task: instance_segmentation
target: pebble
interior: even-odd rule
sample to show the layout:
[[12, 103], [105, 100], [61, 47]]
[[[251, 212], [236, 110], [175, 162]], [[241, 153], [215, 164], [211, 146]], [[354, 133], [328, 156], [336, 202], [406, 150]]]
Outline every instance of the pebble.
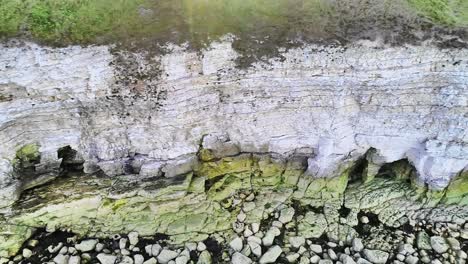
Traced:
[[357, 263], [353, 260], [353, 258], [345, 254], [342, 254], [340, 258], [341, 262], [344, 264], [353, 264]]
[[279, 219], [278, 219], [281, 223], [285, 224], [289, 222], [293, 219], [295, 212], [294, 208], [290, 207], [286, 208], [281, 210]]
[[232, 249], [239, 252], [240, 251], [242, 250], [243, 246], [243, 241], [240, 237], [236, 237], [236, 238], [232, 240], [229, 244]]
[[142, 263], [145, 264], [157, 264], [157, 262], [156, 258], [153, 257], [149, 259]]
[[322, 252], [322, 246], [317, 244], [311, 244], [310, 246], [310, 250], [314, 252], [314, 253], [321, 254]]
[[322, 264], [333, 264], [333, 261], [329, 259], [322, 259], [317, 263]]
[[210, 264], [212, 263], [212, 259], [211, 255], [208, 251], [204, 250], [206, 251], [201, 252], [199, 256], [199, 258], [197, 262], [197, 264]]
[[260, 225], [257, 223], [252, 223], [251, 225], [252, 231], [253, 233], [257, 233], [260, 229]]
[[57, 246], [53, 247], [55, 246], [50, 245], [47, 249], [49, 252], [50, 253], [56, 253], [62, 248], [63, 244], [61, 241]]
[[33, 254], [33, 253], [30, 249], [26, 248], [24, 248], [22, 252], [22, 256], [26, 259], [30, 258]]
[[374, 250], [364, 249], [363, 253], [364, 253], [365, 258], [371, 262], [377, 264], [385, 264], [387, 261], [389, 257], [389, 253], [379, 250]]
[[238, 252], [236, 252], [232, 255], [231, 262], [233, 264], [251, 264], [252, 262], [252, 261], [249, 257], [245, 256]]
[[53, 261], [57, 264], [68, 264], [69, 257], [68, 255], [58, 254], [58, 255], [54, 257]]
[[144, 263], [144, 259], [143, 255], [139, 254], [136, 254], [134, 257], [134, 264], [142, 264]]
[[124, 256], [120, 262], [118, 263], [121, 264], [134, 264], [134, 263], [133, 259], [129, 256]]
[[126, 238], [121, 238], [119, 241], [119, 248], [121, 249], [125, 249], [128, 241]]
[[245, 213], [241, 211], [237, 216], [237, 220], [240, 222], [244, 222], [246, 218], [247, 217]]
[[[84, 240], [80, 242], [81, 243], [75, 245], [75, 249], [82, 252], [88, 252], [94, 250], [96, 245], [98, 242], [99, 241], [92, 239], [88, 239], [90, 240]], [[68, 252], [68, 249], [67, 250]]]
[[430, 243], [433, 250], [440, 254], [447, 252], [447, 251], [449, 248], [449, 246], [444, 238], [440, 236], [434, 236], [430, 238]]
[[411, 256], [406, 257], [405, 262], [405, 263], [410, 264], [416, 264], [420, 261], [419, 260], [417, 257], [413, 256], [409, 255]]
[[247, 227], [244, 231], [244, 237], [249, 237], [253, 235], [254, 233]]
[[361, 223], [366, 224], [370, 223], [369, 222], [369, 218], [366, 216], [362, 216], [360, 219]]
[[296, 262], [300, 257], [301, 255], [298, 253], [291, 253], [287, 255], [286, 258], [289, 263], [296, 263]]
[[275, 263], [276, 261], [283, 251], [282, 250], [278, 245], [275, 245], [267, 250], [264, 255], [260, 258], [259, 262], [260, 264]]
[[430, 239], [429, 235], [424, 231], [421, 231], [417, 233], [416, 244], [419, 249], [430, 250], [432, 250]]
[[68, 264], [79, 264], [81, 263], [81, 259], [80, 256], [71, 256], [68, 261]]
[[339, 259], [338, 258], [338, 257], [334, 251], [334, 250], [330, 248], [329, 250], [328, 248], [328, 252], [327, 252], [330, 258], [330, 259], [335, 260]]
[[355, 252], [360, 252], [364, 249], [364, 245], [362, 243], [362, 239], [358, 238], [354, 238], [353, 240], [352, 247]]
[[151, 247], [151, 255], [155, 257], [158, 256], [162, 249], [162, 247], [158, 244], [153, 244]]
[[28, 241], [27, 244], [28, 246], [33, 248], [37, 246], [39, 243], [39, 241], [35, 239], [32, 239]]
[[320, 257], [317, 255], [315, 255], [310, 258], [310, 263], [316, 264], [317, 263], [320, 261]]
[[201, 252], [207, 249], [206, 245], [202, 242], [198, 242], [197, 246], [196, 250], [197, 248], [197, 251]]
[[450, 248], [456, 251], [461, 249], [461, 245], [459, 241], [456, 239], [452, 237], [447, 238], [446, 240], [450, 246]]
[[165, 264], [167, 263], [171, 260], [175, 259], [178, 255], [179, 254], [175, 251], [167, 249], [163, 249], [157, 256], [157, 261], [160, 263]]
[[304, 237], [296, 236], [295, 237], [291, 237], [289, 238], [289, 242], [293, 248], [298, 248], [304, 245], [305, 243], [305, 239]]
[[187, 264], [190, 260], [189, 256], [183, 255], [180, 256], [175, 259], [175, 263], [178, 264]]
[[134, 231], [128, 234], [128, 240], [129, 238], [130, 245], [133, 245], [134, 246], [138, 244], [139, 240], [139, 233]]
[[98, 259], [101, 264], [114, 264], [117, 259], [117, 257], [113, 255], [103, 253], [99, 253], [97, 256]]
[[275, 237], [280, 235], [281, 233], [280, 229], [276, 227], [271, 227], [267, 232], [264, 237], [263, 236], [262, 242], [264, 246], [271, 246], [273, 243]]
[[260, 257], [262, 254], [262, 250], [261, 243], [257, 243], [256, 241], [249, 241], [247, 242], [252, 252], [256, 257]]

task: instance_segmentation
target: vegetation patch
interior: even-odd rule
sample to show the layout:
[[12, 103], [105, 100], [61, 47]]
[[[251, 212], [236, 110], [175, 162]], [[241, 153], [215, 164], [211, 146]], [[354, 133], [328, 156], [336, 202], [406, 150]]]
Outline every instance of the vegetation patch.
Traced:
[[375, 35], [366, 31], [376, 31], [380, 34], [390, 31], [400, 33], [409, 29], [426, 29], [432, 25], [451, 27], [462, 27], [468, 25], [468, 0], [357, 0], [336, 1], [326, 0], [281, 0], [277, 1], [261, 0], [213, 0], [203, 1], [183, 0], [179, 1], [163, 0], [0, 0], [0, 37], [26, 37], [49, 44], [61, 45], [78, 44], [126, 43], [130, 46], [163, 45], [167, 42], [187, 43], [194, 48], [201, 48], [211, 41], [230, 33], [238, 37], [240, 41], [234, 45], [239, 52], [245, 52], [253, 49], [257, 52], [250, 55], [258, 59], [276, 52], [274, 48], [279, 42], [285, 45], [294, 45], [294, 40], [311, 40], [318, 41], [332, 38], [341, 41]]

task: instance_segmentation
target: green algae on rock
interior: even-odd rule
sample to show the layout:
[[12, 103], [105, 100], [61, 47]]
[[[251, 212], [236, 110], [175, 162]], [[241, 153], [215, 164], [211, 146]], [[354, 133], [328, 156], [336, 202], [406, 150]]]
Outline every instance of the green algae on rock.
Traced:
[[[340, 176], [332, 178], [313, 178], [306, 174], [302, 162], [296, 163], [258, 154], [242, 154], [237, 156], [224, 158], [214, 161], [201, 162], [194, 172], [170, 178], [149, 178], [142, 180], [130, 175], [109, 178], [95, 175], [70, 175], [39, 187], [26, 191], [10, 213], [0, 220], [3, 224], [0, 234], [0, 253], [4, 258], [15, 254], [36, 228], [45, 228], [51, 231], [60, 229], [69, 230], [81, 236], [109, 237], [114, 234], [136, 231], [143, 236], [150, 236], [156, 233], [169, 234], [172, 244], [179, 244], [189, 241], [200, 241], [217, 232], [228, 233], [241, 205], [246, 215], [246, 223], [260, 222], [278, 209], [286, 205], [296, 203], [298, 210], [297, 214], [304, 214], [297, 223], [297, 233], [309, 238], [319, 238], [325, 234], [333, 241], [348, 241], [357, 236], [358, 213], [363, 211], [377, 215], [381, 222], [393, 227], [399, 227], [409, 222], [413, 224], [421, 220], [437, 222], [468, 217], [468, 208], [465, 202], [466, 193], [464, 189], [465, 174], [453, 181], [462, 189], [448, 188], [444, 196], [422, 191], [411, 184], [406, 177], [391, 177], [379, 176], [366, 183], [348, 183], [350, 169], [345, 170]], [[239, 200], [232, 198], [245, 189], [257, 194], [254, 201]], [[443, 206], [445, 202], [453, 204], [448, 215]], [[340, 216], [343, 207], [350, 211], [346, 216]], [[427, 210], [437, 211], [439, 215], [426, 214]]]

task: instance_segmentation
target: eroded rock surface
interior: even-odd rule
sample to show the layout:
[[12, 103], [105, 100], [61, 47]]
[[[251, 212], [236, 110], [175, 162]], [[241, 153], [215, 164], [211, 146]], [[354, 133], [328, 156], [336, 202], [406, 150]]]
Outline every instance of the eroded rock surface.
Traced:
[[[136, 262], [203, 263], [234, 260], [238, 262], [357, 263], [398, 261], [410, 264], [435, 259], [452, 261], [465, 259], [468, 211], [467, 139], [468, 51], [464, 49], [441, 49], [431, 46], [389, 47], [363, 41], [343, 47], [308, 45], [282, 52], [283, 59], [272, 59], [267, 63], [257, 63], [247, 70], [235, 66], [237, 55], [228, 38], [197, 54], [179, 46], [168, 45], [166, 55], [117, 51], [105, 46], [48, 48], [29, 43], [3, 43], [0, 50], [0, 256], [18, 263], [24, 258], [69, 263], [92, 261], [130, 263]], [[127, 237], [141, 252], [128, 248]], [[228, 246], [234, 237], [238, 237], [235, 250]], [[205, 245], [186, 246], [202, 240]], [[37, 245], [37, 238], [50, 238]], [[64, 235], [76, 238], [63, 241]], [[76, 253], [85, 246], [86, 252]]]
[[34, 165], [36, 175], [44, 177], [44, 182], [56, 177], [62, 158], [57, 151], [66, 146], [76, 152], [75, 160], [81, 160], [87, 173], [102, 169], [107, 175], [138, 174], [145, 176], [161, 173], [168, 177], [185, 173], [194, 166], [194, 158], [202, 142], [214, 149], [213, 157], [231, 155], [241, 152], [272, 153], [287, 156], [297, 151], [308, 156], [308, 173], [315, 177], [330, 177], [340, 174], [353, 161], [367, 153], [369, 178], [373, 176], [383, 164], [406, 158], [417, 168], [417, 180], [434, 188], [445, 188], [451, 179], [467, 166], [466, 129], [468, 51], [464, 49], [440, 49], [430, 46], [386, 47], [373, 43], [363, 42], [344, 47], [306, 46], [284, 52], [284, 60], [271, 60], [269, 64], [257, 64], [246, 70], [237, 69], [234, 61], [237, 55], [228, 40], [212, 45], [200, 54], [189, 52], [180, 47], [168, 46], [169, 54], [162, 56], [151, 56], [144, 53], [113, 52], [108, 46], [88, 47], [47, 48], [28, 43], [10, 43], [1, 45], [0, 62], [0, 166], [1, 207], [7, 206], [17, 199], [21, 191], [38, 185], [17, 172], [13, 163], [19, 149], [30, 144], [37, 144], [40, 157]]

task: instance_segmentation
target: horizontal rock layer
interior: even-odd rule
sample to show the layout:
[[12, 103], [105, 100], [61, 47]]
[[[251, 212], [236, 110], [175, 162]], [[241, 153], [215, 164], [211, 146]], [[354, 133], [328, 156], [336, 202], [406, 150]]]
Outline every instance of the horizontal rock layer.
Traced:
[[[82, 161], [85, 172], [103, 171], [108, 175], [137, 174], [141, 177], [162, 175], [168, 178], [189, 172], [198, 164], [197, 154], [208, 154], [208, 159], [247, 153], [269, 153], [283, 158], [298, 155], [307, 157], [307, 173], [313, 177], [332, 177], [340, 174], [363, 155], [369, 163], [368, 175], [375, 174], [383, 164], [407, 158], [417, 170], [417, 181], [435, 188], [444, 188], [468, 163], [467, 135], [468, 49], [440, 49], [430, 46], [385, 47], [365, 41], [344, 47], [331, 47], [310, 45], [282, 52], [283, 58], [270, 60], [270, 64], [258, 63], [247, 69], [238, 69], [234, 63], [238, 55], [227, 40], [212, 45], [201, 53], [190, 52], [181, 47], [169, 45], [167, 55], [117, 51], [105, 46], [54, 48], [41, 47], [31, 43], [6, 43], [0, 49], [0, 207], [7, 206], [17, 199], [21, 191], [55, 178], [64, 159], [59, 150], [67, 146], [76, 151], [74, 159]], [[19, 160], [21, 164], [32, 163], [21, 159], [21, 148], [34, 145], [38, 147], [32, 170], [41, 179], [24, 177], [16, 168]]]

